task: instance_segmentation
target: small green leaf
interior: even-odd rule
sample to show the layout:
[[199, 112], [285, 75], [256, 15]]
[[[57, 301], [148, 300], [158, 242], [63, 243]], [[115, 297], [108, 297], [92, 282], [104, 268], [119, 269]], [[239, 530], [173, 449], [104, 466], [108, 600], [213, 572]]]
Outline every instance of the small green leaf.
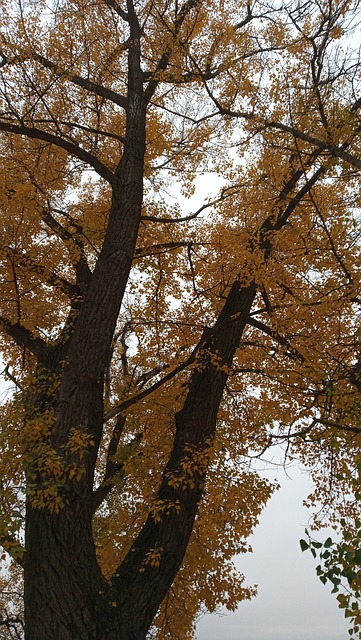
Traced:
[[348, 582], [350, 586], [356, 577], [356, 573], [354, 571], [350, 571], [346, 576]]
[[355, 557], [356, 561], [361, 562], [361, 549], [357, 549], [355, 553]]
[[312, 547], [317, 548], [315, 549], [319, 549], [323, 547], [322, 543], [316, 541], [312, 541], [311, 543]]
[[303, 539], [300, 540], [300, 545], [302, 552], [307, 551], [305, 550], [309, 549], [309, 544]]

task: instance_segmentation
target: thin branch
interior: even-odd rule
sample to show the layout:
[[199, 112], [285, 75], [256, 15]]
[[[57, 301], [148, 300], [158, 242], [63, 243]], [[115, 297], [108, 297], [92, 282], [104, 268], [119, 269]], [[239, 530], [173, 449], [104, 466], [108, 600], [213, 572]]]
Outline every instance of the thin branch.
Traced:
[[315, 185], [320, 177], [326, 172], [327, 168], [325, 165], [321, 165], [307, 181], [304, 185], [292, 199], [291, 199], [283, 213], [278, 216], [277, 221], [274, 228], [277, 230], [281, 229], [286, 223], [291, 215], [302, 200], [310, 191]]
[[338, 253], [334, 242], [331, 234], [327, 226], [326, 221], [313, 196], [310, 192], [310, 197], [317, 213], [320, 219], [328, 240], [333, 254], [343, 273], [351, 285], [353, 283], [353, 279], [351, 274], [345, 265], [344, 262]]
[[111, 409], [105, 414], [103, 422], [105, 423], [112, 418], [125, 411], [131, 406], [148, 396], [175, 377], [177, 375], [189, 366], [194, 363], [203, 340], [203, 333], [202, 338], [189, 357], [152, 385], [146, 389], [137, 393]]
[[93, 494], [93, 498], [92, 507], [94, 514], [113, 487], [113, 485], [110, 481], [114, 475], [118, 470], [120, 465], [113, 460], [117, 450], [122, 433], [123, 433], [126, 420], [126, 415], [122, 414], [118, 414], [116, 422], [108, 447], [106, 463], [106, 466], [103, 479], [101, 483], [96, 489]]
[[300, 430], [292, 433], [290, 432], [286, 434], [273, 434], [273, 433], [269, 435], [270, 440], [266, 447], [266, 448], [262, 453], [269, 447], [273, 439], [280, 440], [287, 440], [299, 437], [302, 438], [310, 432], [315, 425], [316, 421], [313, 421], [312, 423], [303, 429]]
[[351, 382], [358, 390], [361, 394], [361, 366], [360, 362], [357, 362], [351, 369], [348, 374], [348, 377]]
[[[221, 115], [227, 115], [231, 117], [242, 118], [259, 124], [261, 128], [267, 128], [279, 130], [292, 135], [294, 138], [302, 140], [311, 144], [322, 151], [328, 151], [332, 156], [342, 159], [349, 164], [359, 169], [361, 168], [361, 159], [345, 150], [350, 145], [350, 141], [346, 141], [339, 146], [329, 141], [324, 141], [312, 135], [300, 130], [294, 126], [287, 125], [283, 123], [258, 117], [254, 112], [234, 111], [223, 105], [219, 101], [212, 92], [209, 87], [206, 80], [202, 75], [201, 71], [197, 65], [200, 75], [202, 78], [204, 86], [209, 97], [214, 104]], [[350, 108], [350, 113], [354, 113], [361, 107], [361, 100], [357, 99]]]
[[85, 245], [79, 236], [83, 237], [85, 239], [96, 255], [99, 255], [99, 251], [88, 236], [86, 234], [83, 226], [79, 223], [77, 219], [73, 217], [70, 213], [62, 209], [58, 209], [49, 205], [51, 204], [48, 201], [48, 210], [58, 214], [65, 218], [69, 221], [71, 225], [76, 231], [76, 235], [72, 236], [72, 239], [75, 245], [81, 250], [82, 256], [85, 262], [87, 262], [84, 251]]
[[[24, 627], [24, 623], [22, 619], [15, 617], [10, 617], [6, 619], [0, 619], [0, 626], [5, 626], [9, 629], [15, 625], [19, 625], [23, 628]], [[20, 638], [20, 635], [17, 636]]]
[[21, 391], [25, 390], [24, 389], [24, 388], [15, 377], [11, 374], [9, 369], [10, 365], [8, 364], [7, 364], [4, 370], [1, 375], [2, 375], [6, 378], [7, 378]]
[[343, 143], [343, 145], [338, 146], [329, 142], [322, 141], [314, 136], [301, 131], [295, 127], [289, 126], [285, 124], [274, 121], [269, 121], [265, 120], [264, 124], [266, 128], [273, 128], [290, 134], [294, 137], [314, 145], [322, 151], [328, 151], [333, 156], [342, 159], [349, 164], [359, 169], [361, 168], [361, 159], [346, 151], [346, 147], [350, 143]]
[[160, 255], [169, 252], [174, 251], [180, 248], [186, 248], [189, 250], [190, 247], [203, 246], [210, 244], [209, 242], [201, 243], [196, 243], [190, 240], [186, 240], [182, 241], [173, 241], [151, 245], [147, 247], [140, 247], [135, 250], [133, 261], [144, 257]]
[[343, 431], [345, 431], [358, 434], [361, 433], [361, 428], [357, 427], [353, 427], [348, 425], [340, 424], [332, 421], [319, 418], [320, 419], [315, 419], [316, 422], [321, 424], [324, 426]]
[[[83, 242], [79, 238], [75, 237], [62, 225], [54, 218], [49, 207], [44, 207], [42, 211], [42, 219], [55, 235], [61, 239], [67, 245], [70, 240], [77, 248], [80, 255], [77, 261], [71, 260], [76, 273], [77, 286], [88, 285], [92, 274], [85, 255]], [[68, 218], [79, 233], [83, 233], [82, 229], [74, 219], [72, 222], [72, 217], [67, 215], [66, 213], [58, 210], [53, 210]], [[71, 250], [69, 255], [73, 258]]]
[[[173, 52], [173, 47], [168, 45], [166, 49], [160, 58], [152, 75], [152, 77], [149, 81], [144, 93], [144, 98], [148, 104], [154, 94], [159, 83], [159, 79], [156, 78], [167, 68], [170, 59]], [[172, 34], [175, 41], [179, 33], [183, 23], [187, 16], [197, 4], [199, 0], [185, 0], [185, 1], [179, 11], [173, 25]]]
[[38, 275], [43, 276], [46, 283], [60, 290], [71, 299], [79, 297], [80, 291], [76, 285], [70, 282], [65, 278], [57, 274], [41, 264], [37, 263], [34, 259], [18, 250], [7, 248], [7, 250], [12, 252], [16, 258], [17, 264], [26, 268], [32, 271]]
[[141, 221], [148, 221], [165, 224], [170, 224], [190, 221], [196, 218], [205, 210], [213, 206], [222, 202], [233, 195], [237, 191], [237, 187], [232, 186], [230, 187], [226, 187], [221, 190], [221, 195], [216, 199], [204, 204], [198, 209], [193, 213], [183, 217], [175, 218], [160, 218], [156, 216], [148, 216], [146, 215], [141, 217]]
[[313, 418], [312, 422], [306, 427], [300, 430], [291, 433], [279, 434], [270, 434], [270, 440], [276, 439], [279, 440], [287, 440], [300, 437], [301, 438], [310, 433], [313, 428], [318, 424], [327, 427], [341, 431], [345, 431], [357, 434], [361, 433], [361, 428], [340, 424], [332, 421], [319, 418]]

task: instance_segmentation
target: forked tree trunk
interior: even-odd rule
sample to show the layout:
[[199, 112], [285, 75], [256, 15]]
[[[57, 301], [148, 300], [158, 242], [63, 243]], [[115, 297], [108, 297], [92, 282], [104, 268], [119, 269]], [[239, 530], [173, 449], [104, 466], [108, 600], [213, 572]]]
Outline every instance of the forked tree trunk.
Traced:
[[[207, 452], [214, 436], [218, 411], [227, 377], [227, 372], [240, 341], [255, 295], [256, 287], [254, 283], [243, 286], [237, 281], [233, 284], [215, 326], [204, 333], [199, 346], [199, 366], [195, 365], [184, 406], [175, 419], [176, 432], [172, 452], [164, 473], [157, 497], [160, 503], [175, 506], [164, 510], [157, 522], [151, 514], [109, 584], [104, 581], [98, 567], [92, 532], [92, 506], [94, 471], [103, 428], [103, 380], [110, 346], [132, 261], [141, 213], [145, 138], [146, 101], [143, 94], [143, 78], [140, 64], [139, 39], [140, 28], [134, 16], [130, 16], [132, 37], [129, 53], [129, 74], [127, 124], [123, 155], [114, 175], [113, 198], [105, 239], [70, 338], [55, 408], [55, 419], [48, 445], [68, 465], [74, 461], [67, 450], [69, 437], [74, 429], [91, 438], [83, 458], [84, 474], [78, 479], [68, 480], [59, 490], [65, 501], [58, 513], [39, 508], [27, 501], [25, 579], [25, 608], [26, 640], [145, 640], [147, 632], [182, 563], [193, 527], [205, 480]], [[184, 471], [184, 460], [203, 455], [205, 464], [193, 474], [190, 482]], [[41, 489], [44, 478], [35, 455], [29, 469]], [[148, 563], [149, 552], [159, 549], [159, 564]], [[55, 366], [48, 366], [50, 376]], [[54, 369], [61, 368], [58, 361]]]
[[[230, 365], [244, 328], [255, 294], [255, 284], [243, 288], [236, 282], [231, 289], [221, 314], [214, 327], [204, 334], [199, 350], [200, 366], [195, 368], [183, 408], [176, 416], [176, 433], [171, 455], [163, 475], [157, 498], [160, 502], [174, 507], [165, 509], [158, 521], [150, 514], [128, 554], [116, 571], [110, 584], [104, 581], [98, 568], [92, 534], [91, 473], [67, 489], [67, 505], [57, 513], [36, 509], [28, 505], [26, 534], [27, 548], [25, 577], [26, 640], [144, 640], [151, 624], [182, 563], [193, 527], [204, 484], [207, 466], [207, 450], [214, 435], [218, 411], [227, 377], [225, 367]], [[193, 455], [197, 456], [198, 469], [190, 478], [185, 474], [183, 463], [187, 457], [191, 462]], [[159, 564], [153, 565], [147, 562], [148, 552], [159, 548]], [[216, 362], [209, 358], [209, 352], [218, 354]], [[92, 452], [89, 456], [90, 472], [94, 462]], [[199, 465], [199, 454], [204, 455], [204, 466]]]

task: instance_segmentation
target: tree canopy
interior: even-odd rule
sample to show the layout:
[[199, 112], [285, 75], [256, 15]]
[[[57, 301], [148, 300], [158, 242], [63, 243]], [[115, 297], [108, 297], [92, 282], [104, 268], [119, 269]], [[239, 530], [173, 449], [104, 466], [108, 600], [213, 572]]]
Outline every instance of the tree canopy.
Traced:
[[308, 502], [323, 505], [315, 514], [315, 527], [359, 517], [360, 427], [360, 276], [361, 67], [356, 33], [359, 4], [354, 0], [310, 0], [288, 3], [224, 0], [125, 0], [1, 0], [0, 55], [0, 279], [0, 339], [6, 376], [14, 388], [1, 408], [0, 449], [0, 539], [6, 564], [1, 620], [5, 637], [27, 639], [128, 640], [192, 638], [198, 614], [224, 605], [231, 610], [255, 592], [234, 569], [232, 557], [249, 549], [247, 540], [275, 486], [260, 477], [251, 460], [271, 454], [273, 445], [285, 444], [285, 459], [300, 459], [311, 471], [316, 488]]

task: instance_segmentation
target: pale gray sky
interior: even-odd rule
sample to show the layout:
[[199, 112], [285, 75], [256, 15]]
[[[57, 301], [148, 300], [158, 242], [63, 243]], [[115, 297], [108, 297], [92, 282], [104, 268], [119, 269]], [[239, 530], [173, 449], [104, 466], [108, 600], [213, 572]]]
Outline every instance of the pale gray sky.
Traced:
[[[197, 640], [345, 640], [350, 637], [347, 632], [348, 626], [342, 611], [338, 608], [335, 595], [331, 595], [331, 588], [322, 584], [315, 572], [316, 562], [309, 552], [301, 553], [299, 539], [304, 537], [304, 530], [308, 520], [308, 511], [301, 505], [311, 486], [310, 480], [295, 467], [287, 472], [292, 478], [288, 480], [283, 470], [267, 472], [267, 476], [272, 478], [277, 477], [282, 487], [272, 498], [261, 517], [260, 523], [251, 541], [254, 553], [239, 557], [236, 565], [245, 575], [247, 584], [258, 584], [259, 595], [250, 602], [241, 603], [236, 613], [225, 612], [225, 616], [206, 615], [197, 626]], [[324, 532], [318, 534], [322, 540], [328, 535]]]

